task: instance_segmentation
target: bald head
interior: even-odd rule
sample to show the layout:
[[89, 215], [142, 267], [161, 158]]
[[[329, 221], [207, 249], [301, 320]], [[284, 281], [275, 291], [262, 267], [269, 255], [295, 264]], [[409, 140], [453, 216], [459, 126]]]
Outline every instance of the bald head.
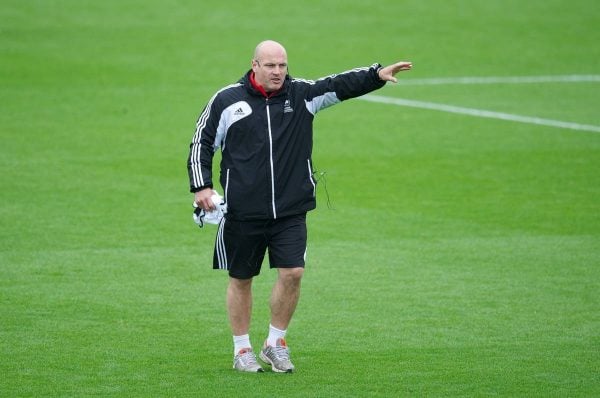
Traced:
[[255, 50], [252, 62], [252, 69], [254, 73], [255, 81], [263, 87], [267, 93], [273, 92], [279, 90], [283, 85], [287, 72], [287, 54], [285, 48], [279, 43], [272, 40], [267, 40], [258, 44]]
[[254, 60], [258, 60], [260, 61], [263, 57], [273, 55], [283, 55], [287, 60], [287, 56], [285, 48], [279, 43], [275, 41], [271, 40], [266, 40], [259, 43], [256, 47], [254, 53]]

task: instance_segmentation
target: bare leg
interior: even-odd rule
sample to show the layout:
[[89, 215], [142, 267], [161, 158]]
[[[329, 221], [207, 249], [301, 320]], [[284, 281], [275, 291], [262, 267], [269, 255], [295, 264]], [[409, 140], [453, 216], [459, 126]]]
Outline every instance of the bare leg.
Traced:
[[230, 323], [233, 335], [239, 336], [249, 333], [252, 307], [252, 279], [243, 280], [229, 277], [230, 279], [227, 291], [227, 305]]
[[270, 301], [271, 313], [271, 325], [282, 330], [286, 330], [292, 318], [298, 302], [300, 293], [301, 279], [305, 268], [299, 267], [294, 268], [278, 268], [278, 278], [273, 288]]

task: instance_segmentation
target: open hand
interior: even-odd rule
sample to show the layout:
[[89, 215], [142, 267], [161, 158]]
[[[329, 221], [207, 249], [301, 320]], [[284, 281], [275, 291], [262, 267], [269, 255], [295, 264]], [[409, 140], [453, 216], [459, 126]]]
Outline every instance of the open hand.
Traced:
[[378, 72], [379, 78], [384, 81], [389, 81], [397, 83], [397, 79], [394, 75], [401, 71], [407, 71], [412, 69], [412, 62], [401, 61], [394, 64], [381, 68]]

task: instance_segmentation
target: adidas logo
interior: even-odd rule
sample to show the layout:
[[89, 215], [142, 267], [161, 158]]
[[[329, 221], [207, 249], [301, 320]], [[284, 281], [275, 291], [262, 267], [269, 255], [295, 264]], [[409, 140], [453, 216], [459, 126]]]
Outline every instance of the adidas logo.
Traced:
[[290, 101], [288, 100], [286, 100], [284, 104], [284, 108], [283, 112], [286, 113], [293, 112], [293, 110], [290, 105]]
[[237, 109], [234, 113], [235, 116], [241, 116], [245, 115], [245, 112], [244, 111], [241, 107]]

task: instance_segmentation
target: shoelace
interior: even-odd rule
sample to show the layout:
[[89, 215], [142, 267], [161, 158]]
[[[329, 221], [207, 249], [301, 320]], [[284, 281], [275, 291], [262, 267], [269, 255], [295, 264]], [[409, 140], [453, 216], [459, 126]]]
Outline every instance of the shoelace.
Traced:
[[248, 351], [246, 352], [240, 356], [240, 361], [247, 366], [252, 365], [258, 365], [258, 363], [256, 357], [253, 353], [252, 351]]
[[289, 360], [289, 352], [287, 348], [288, 347], [278, 346], [272, 348], [276, 358], [279, 360]]

